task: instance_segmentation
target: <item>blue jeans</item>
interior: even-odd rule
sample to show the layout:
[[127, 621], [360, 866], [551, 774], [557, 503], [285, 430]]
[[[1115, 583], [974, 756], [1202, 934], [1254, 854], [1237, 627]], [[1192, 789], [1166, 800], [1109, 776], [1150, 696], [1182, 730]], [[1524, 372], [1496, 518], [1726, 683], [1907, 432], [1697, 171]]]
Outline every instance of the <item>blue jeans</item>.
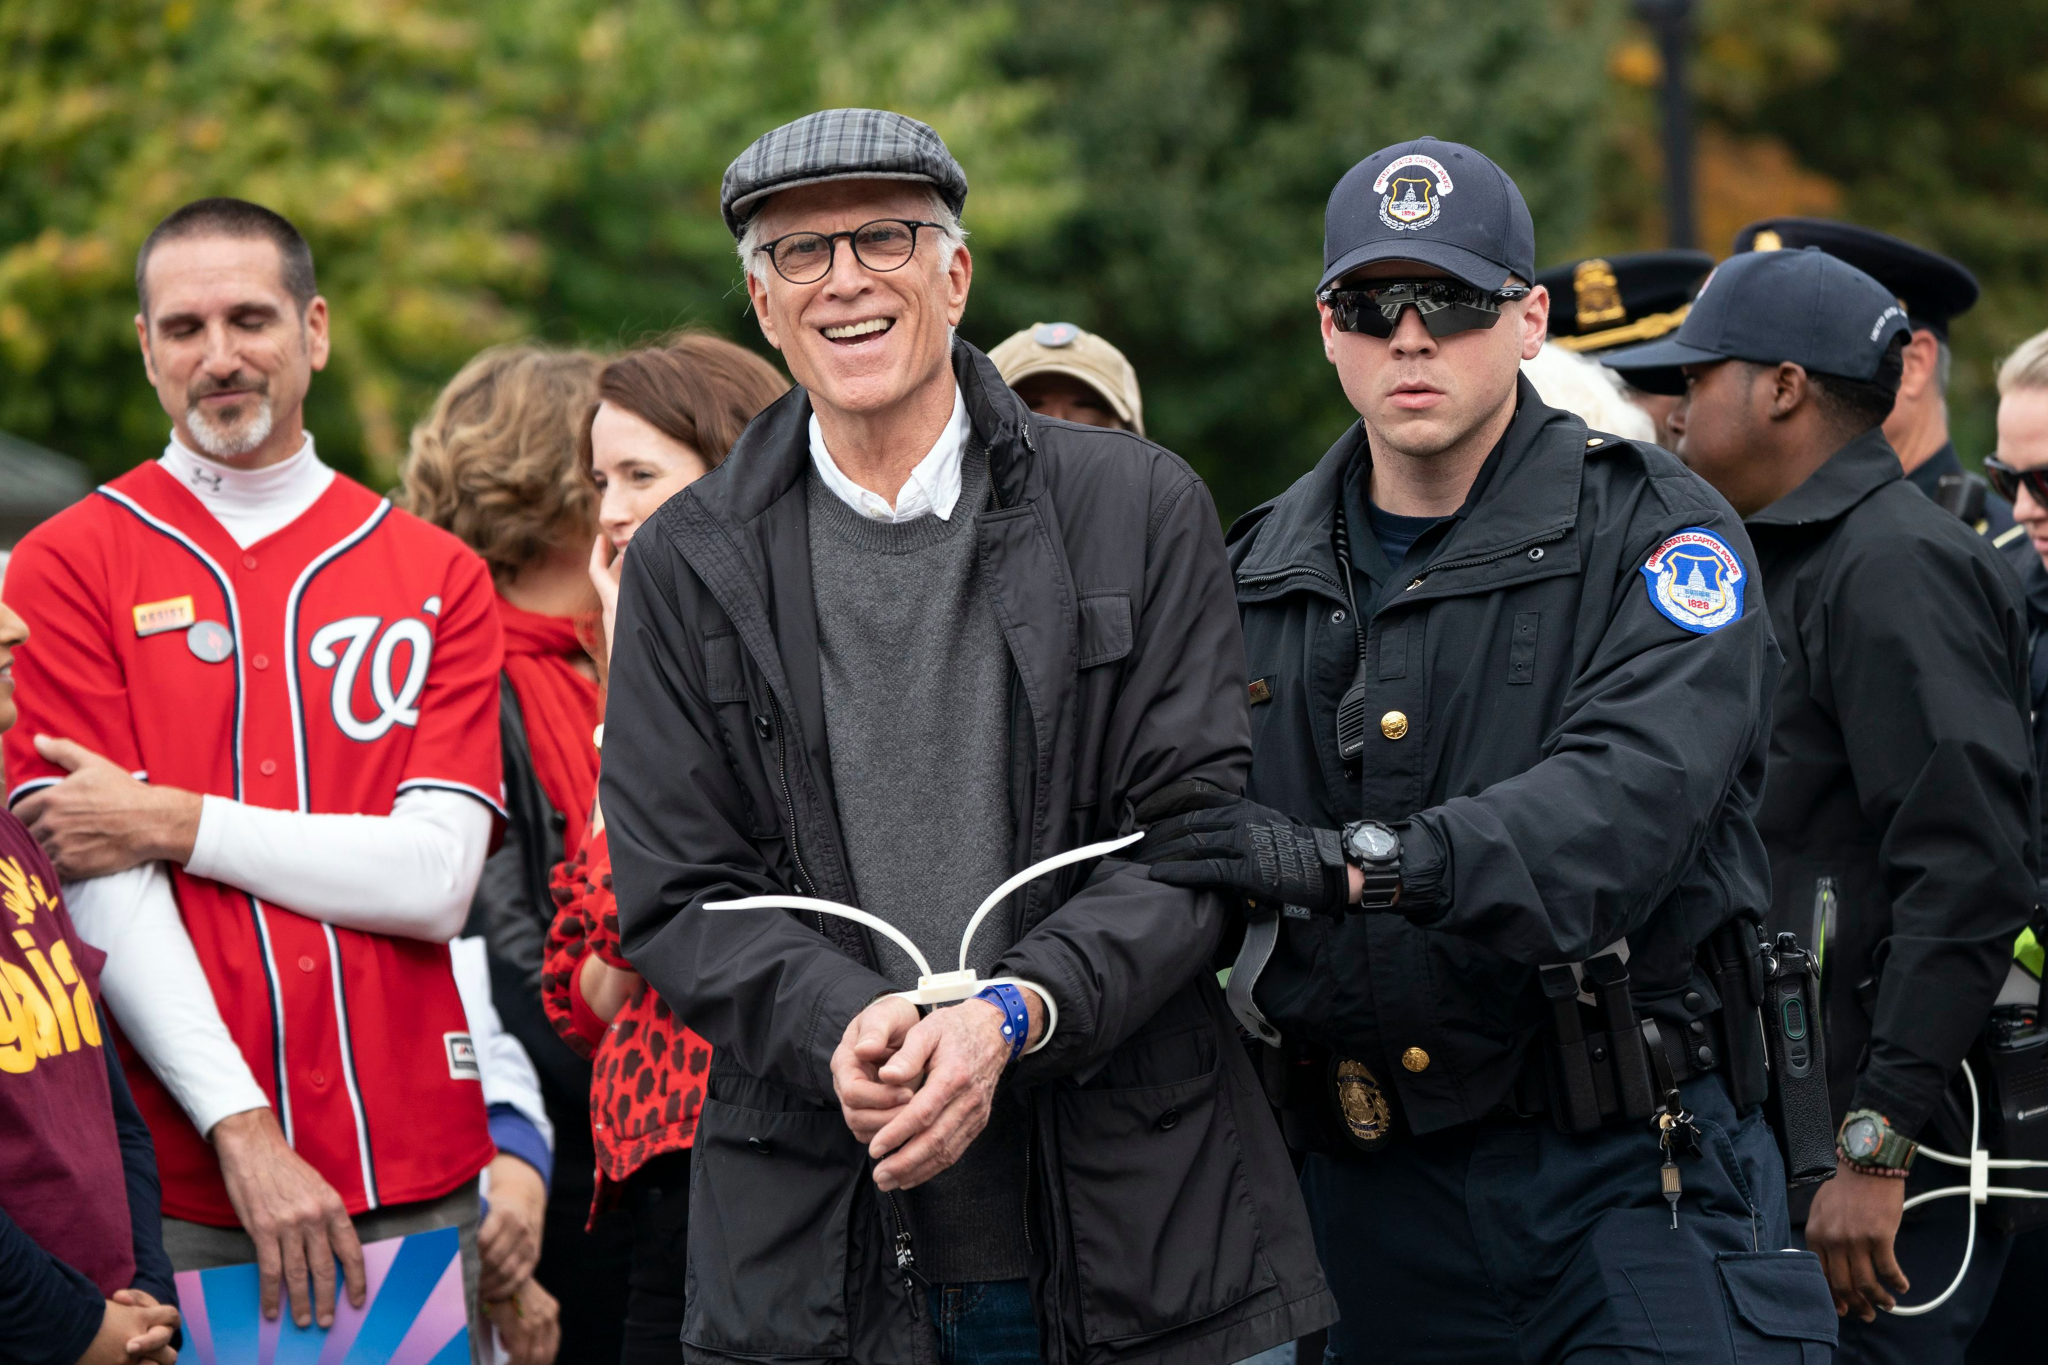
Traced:
[[1041, 1365], [1038, 1331], [1027, 1279], [992, 1282], [932, 1285], [928, 1293], [938, 1341], [940, 1365]]

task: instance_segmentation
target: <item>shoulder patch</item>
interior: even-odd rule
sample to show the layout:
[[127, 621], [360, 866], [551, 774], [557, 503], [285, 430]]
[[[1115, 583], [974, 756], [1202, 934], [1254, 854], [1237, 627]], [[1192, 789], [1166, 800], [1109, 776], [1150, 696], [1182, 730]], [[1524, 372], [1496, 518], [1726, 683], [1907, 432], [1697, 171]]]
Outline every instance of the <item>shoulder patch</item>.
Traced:
[[1714, 632], [1742, 615], [1746, 571], [1739, 557], [1722, 537], [1702, 527], [1682, 529], [1657, 546], [1641, 568], [1652, 605], [1669, 620], [1689, 631], [1701, 634]]

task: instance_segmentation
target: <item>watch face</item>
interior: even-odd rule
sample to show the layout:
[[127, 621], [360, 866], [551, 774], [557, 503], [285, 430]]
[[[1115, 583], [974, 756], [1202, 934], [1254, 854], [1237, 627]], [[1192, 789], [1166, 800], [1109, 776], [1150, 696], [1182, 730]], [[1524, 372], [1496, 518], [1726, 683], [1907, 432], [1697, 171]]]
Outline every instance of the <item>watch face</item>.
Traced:
[[1866, 1161], [1875, 1156], [1882, 1141], [1882, 1133], [1876, 1121], [1867, 1117], [1860, 1117], [1849, 1123], [1842, 1131], [1842, 1145], [1845, 1152], [1852, 1159]]
[[1389, 831], [1379, 826], [1360, 826], [1355, 832], [1352, 839], [1353, 850], [1363, 859], [1380, 860], [1391, 856], [1399, 849], [1398, 839]]

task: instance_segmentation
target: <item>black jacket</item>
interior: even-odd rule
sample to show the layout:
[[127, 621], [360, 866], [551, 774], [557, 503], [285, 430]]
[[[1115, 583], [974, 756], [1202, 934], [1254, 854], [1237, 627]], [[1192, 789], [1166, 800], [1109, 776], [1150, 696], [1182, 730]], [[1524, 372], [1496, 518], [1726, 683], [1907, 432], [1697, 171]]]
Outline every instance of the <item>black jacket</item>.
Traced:
[[2029, 730], [2028, 635], [2019, 585], [1996, 549], [1914, 490], [1881, 432], [1874, 429], [1845, 446], [1795, 490], [1748, 519], [1786, 667], [1777, 694], [1767, 783], [1758, 822], [1772, 857], [1772, 925], [1813, 939], [1831, 893], [1835, 909], [1823, 948], [1822, 981], [1832, 1104], [1838, 1117], [1850, 1108], [1873, 1107], [1908, 1134], [1919, 1129], [1989, 1013], [2034, 900], [2035, 774]]
[[[1946, 443], [1904, 478], [1939, 506], [1940, 482], [1946, 476], [1961, 476], [1965, 472], [1952, 443]], [[1987, 488], [1981, 513], [1970, 525], [1978, 534], [1995, 540], [2003, 536], [2015, 526], [2012, 504]]]
[[522, 710], [508, 678], [501, 674], [499, 711], [507, 819], [501, 842], [484, 863], [463, 934], [485, 939], [493, 1003], [507, 1032], [519, 1041], [534, 1064], [556, 1143], [548, 1203], [553, 1223], [580, 1230], [588, 1214], [595, 1188], [595, 1151], [589, 1116], [592, 1064], [569, 1047], [547, 1017], [541, 997], [546, 938], [557, 910], [549, 889], [553, 869], [560, 861], [568, 815], [553, 808], [536, 775]]
[[[1403, 835], [1405, 896], [1429, 910], [1288, 923], [1255, 997], [1274, 1024], [1391, 1077], [1412, 1130], [1427, 1133], [1488, 1115], [1503, 1103], [1546, 1014], [1536, 969], [1589, 958], [1626, 936], [1636, 997], [1649, 1011], [1680, 1022], [1716, 1009], [1719, 997], [1693, 962], [1693, 947], [1732, 915], [1763, 910], [1768, 874], [1751, 816], [1762, 777], [1768, 700], [1778, 662], [1751, 570], [1740, 614], [1709, 634], [1683, 629], [1653, 606], [1643, 563], [1674, 532], [1705, 527], [1750, 565], [1750, 545], [1725, 501], [1662, 449], [1589, 432], [1577, 417], [1546, 407], [1524, 379], [1518, 412], [1454, 523], [1420, 542], [1376, 610], [1367, 608], [1368, 739], [1360, 772], [1347, 772], [1336, 751], [1335, 713], [1358, 665], [1333, 542], [1333, 513], [1351, 464], [1371, 457], [1355, 426], [1289, 493], [1244, 517], [1230, 533], [1254, 696], [1252, 797], [1327, 828], [1362, 817], [1411, 822]], [[1380, 717], [1398, 710], [1408, 723], [1397, 739], [1381, 732]]]
[[[840, 919], [704, 911], [706, 900], [783, 891], [855, 903], [835, 807], [821, 692], [805, 501], [809, 399], [799, 388], [757, 417], [721, 468], [672, 500], [643, 528], [626, 563], [611, 675], [603, 788], [627, 957], [714, 1049], [713, 1073], [694, 1147], [684, 1359], [930, 1360], [934, 1341], [912, 1278], [916, 1239], [898, 1200], [879, 1193], [833, 1098], [828, 1061], [850, 1018], [889, 988], [865, 931]], [[1010, 1069], [1031, 1117], [1025, 1227], [1047, 1362], [1235, 1361], [1333, 1319], [1290, 1164], [1209, 968], [1229, 913], [1220, 897], [1164, 887], [1137, 864], [1106, 859], [1036, 883], [1011, 903], [1017, 942], [994, 968], [1049, 987], [1061, 1020], [1048, 1046]], [[975, 516], [978, 552], [1011, 659], [1013, 867], [1131, 828], [1133, 805], [1167, 783], [1196, 777], [1236, 791], [1248, 760], [1241, 652], [1215, 513], [1205, 488], [1179, 459], [1137, 437], [1033, 417], [979, 352], [961, 343], [953, 359], [976, 440], [987, 450], [995, 507]]]

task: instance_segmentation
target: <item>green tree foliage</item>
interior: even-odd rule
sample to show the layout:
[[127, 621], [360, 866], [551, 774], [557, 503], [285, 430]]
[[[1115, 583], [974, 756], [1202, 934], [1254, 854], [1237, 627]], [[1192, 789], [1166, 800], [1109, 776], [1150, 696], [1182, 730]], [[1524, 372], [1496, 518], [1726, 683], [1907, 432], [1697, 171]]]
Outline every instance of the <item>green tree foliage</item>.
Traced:
[[942, 126], [976, 173], [976, 226], [992, 245], [1046, 228], [1067, 203], [1052, 148], [1019, 134], [1038, 97], [1029, 83], [995, 80], [987, 55], [1011, 23], [1004, 9], [925, 2], [860, 8], [812, 0], [501, 0], [485, 6], [446, 0], [109, 0], [15, 0], [0, 8], [0, 44], [11, 56], [0, 106], [0, 426], [83, 457], [106, 477], [159, 450], [167, 424], [134, 353], [132, 258], [152, 224], [181, 203], [215, 192], [249, 197], [286, 213], [308, 236], [334, 317], [335, 357], [308, 404], [326, 458], [375, 481], [391, 479], [409, 428], [442, 382], [479, 347], [525, 335], [616, 343], [689, 320], [748, 337], [732, 244], [716, 213], [718, 178], [731, 155], [767, 126], [827, 104], [888, 103]]
[[[1104, 333], [1131, 354], [1146, 389], [1148, 426], [1210, 478], [1226, 517], [1286, 487], [1353, 419], [1321, 351], [1311, 303], [1328, 188], [1366, 151], [1423, 132], [1478, 144], [1516, 176], [1536, 214], [1539, 261], [1654, 244], [1659, 235], [1655, 126], [1639, 36], [1620, 0], [1121, 0], [492, 0], [9, 0], [0, 11], [9, 74], [0, 89], [0, 427], [84, 457], [105, 477], [155, 453], [167, 425], [134, 355], [132, 253], [153, 223], [191, 197], [230, 192], [278, 207], [308, 232], [335, 318], [335, 361], [314, 386], [310, 417], [325, 456], [374, 482], [387, 482], [433, 392], [477, 348], [520, 336], [614, 347], [690, 322], [760, 346], [716, 203], [722, 168], [759, 131], [821, 106], [879, 103], [939, 127], [968, 169], [976, 287], [963, 332], [984, 346], [1033, 321], [1068, 319]], [[1958, 330], [1957, 423], [1976, 452], [1988, 444], [1991, 357], [2034, 329], [2048, 260], [2048, 153], [2041, 145], [2048, 0], [1973, 7], [1892, 0], [1703, 0], [1698, 70], [1708, 216], [1826, 204], [1960, 256], [1984, 277], [1988, 299]]]
[[2009, 0], [1993, 5], [1915, 3], [1911, 0], [1809, 0], [1788, 6], [1764, 0], [1722, 0], [1708, 8], [1710, 69], [1704, 94], [1710, 116], [1739, 132], [1769, 132], [1785, 142], [1801, 162], [1843, 188], [1843, 215], [1946, 253], [1970, 266], [1985, 288], [1981, 303], [1951, 329], [1957, 359], [1950, 408], [1958, 446], [1972, 462], [1992, 449], [1996, 360], [2048, 322], [2048, 140], [2048, 0]]
[[1355, 419], [1322, 352], [1312, 295], [1322, 269], [1323, 208], [1334, 182], [1364, 154], [1396, 140], [1427, 134], [1479, 145], [1511, 172], [1530, 200], [1544, 260], [1574, 239], [1593, 201], [1595, 141], [1584, 135], [1598, 104], [1613, 7], [1554, 4], [1446, 5], [1430, 0], [1158, 0], [1107, 7], [1084, 0], [1039, 0], [1003, 53], [1006, 70], [1049, 90], [1042, 126], [1069, 146], [1080, 185], [1074, 206], [1054, 231], [979, 259], [976, 306], [964, 331], [984, 345], [1033, 320], [1067, 319], [1103, 333], [1130, 354], [1145, 390], [1148, 430], [1204, 473], [1226, 518], [1286, 488]]

